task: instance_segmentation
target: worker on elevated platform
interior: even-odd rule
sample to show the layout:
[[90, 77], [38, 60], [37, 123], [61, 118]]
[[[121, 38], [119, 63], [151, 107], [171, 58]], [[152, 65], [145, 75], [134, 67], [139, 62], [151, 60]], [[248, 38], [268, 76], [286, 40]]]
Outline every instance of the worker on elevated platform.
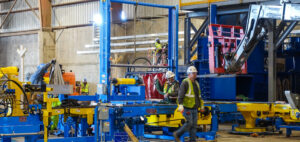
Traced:
[[163, 90], [158, 80], [156, 80], [156, 88], [160, 94], [164, 96], [164, 101], [168, 103], [176, 103], [178, 95], [179, 86], [179, 82], [178, 81], [174, 79], [175, 75], [172, 71], [167, 71], [166, 73], [166, 77], [167, 81], [165, 83], [163, 87]]
[[180, 87], [179, 91], [178, 102], [179, 104], [178, 111], [182, 112], [186, 120], [185, 124], [179, 129], [173, 133], [174, 139], [175, 137], [176, 142], [180, 142], [179, 137], [185, 133], [185, 132], [189, 132], [190, 137], [190, 141], [194, 142], [195, 140], [196, 142], [197, 125], [198, 113], [198, 109], [201, 108], [200, 112], [204, 111], [204, 102], [201, 98], [201, 92], [199, 84], [196, 80], [197, 76], [197, 70], [194, 66], [190, 66], [187, 70], [188, 78], [184, 79]]
[[162, 48], [163, 50], [162, 45], [159, 38], [158, 37], [155, 41], [155, 65], [156, 65], [160, 62], [161, 58], [162, 50]]
[[89, 83], [88, 85], [87, 80], [85, 77], [83, 81], [81, 84], [81, 95], [89, 95]]

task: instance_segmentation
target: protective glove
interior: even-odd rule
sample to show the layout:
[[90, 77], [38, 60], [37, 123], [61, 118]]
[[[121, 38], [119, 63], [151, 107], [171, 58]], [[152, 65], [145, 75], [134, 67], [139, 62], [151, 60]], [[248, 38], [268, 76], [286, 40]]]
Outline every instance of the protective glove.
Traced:
[[167, 99], [169, 95], [167, 92], [164, 96], [165, 99]]
[[185, 111], [184, 110], [184, 109], [183, 105], [179, 105], [178, 110], [176, 111], [181, 112]]

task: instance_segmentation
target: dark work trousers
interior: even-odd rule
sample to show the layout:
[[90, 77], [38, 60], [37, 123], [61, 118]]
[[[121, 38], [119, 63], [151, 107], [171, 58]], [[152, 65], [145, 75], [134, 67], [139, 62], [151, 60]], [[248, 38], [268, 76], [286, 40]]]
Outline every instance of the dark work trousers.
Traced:
[[197, 125], [198, 115], [198, 109], [194, 108], [193, 109], [185, 108], [184, 109], [184, 110], [183, 114], [186, 120], [186, 121], [182, 127], [176, 131], [176, 135], [179, 137], [185, 133], [185, 132], [189, 132], [190, 137], [190, 141], [193, 142], [197, 141], [196, 140]]

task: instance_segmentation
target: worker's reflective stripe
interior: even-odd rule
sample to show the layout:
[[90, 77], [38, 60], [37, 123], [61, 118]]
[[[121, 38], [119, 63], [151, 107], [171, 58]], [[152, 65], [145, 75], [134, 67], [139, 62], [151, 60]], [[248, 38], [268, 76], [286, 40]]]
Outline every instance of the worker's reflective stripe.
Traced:
[[[189, 93], [185, 94], [185, 96], [183, 102], [183, 106], [189, 108], [193, 108], [195, 104], [195, 94], [192, 82], [189, 78], [187, 78], [182, 81], [187, 81], [189, 85], [188, 91], [187, 92]], [[201, 94], [200, 96], [201, 92], [200, 87], [197, 81], [195, 81], [199, 92], [199, 99], [201, 99]]]
[[189, 94], [185, 94], [185, 98], [186, 97], [194, 98], [195, 96], [196, 95]]
[[81, 92], [88, 93], [89, 91], [89, 84], [88, 83], [84, 86], [83, 82], [82, 84], [81, 82]]

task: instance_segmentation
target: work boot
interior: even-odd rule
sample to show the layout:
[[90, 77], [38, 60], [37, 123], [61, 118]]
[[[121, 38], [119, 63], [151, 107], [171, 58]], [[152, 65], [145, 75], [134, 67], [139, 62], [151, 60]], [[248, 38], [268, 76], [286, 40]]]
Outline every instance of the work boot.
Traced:
[[180, 140], [175, 131], [173, 134], [175, 141], [176, 142], [180, 142]]

